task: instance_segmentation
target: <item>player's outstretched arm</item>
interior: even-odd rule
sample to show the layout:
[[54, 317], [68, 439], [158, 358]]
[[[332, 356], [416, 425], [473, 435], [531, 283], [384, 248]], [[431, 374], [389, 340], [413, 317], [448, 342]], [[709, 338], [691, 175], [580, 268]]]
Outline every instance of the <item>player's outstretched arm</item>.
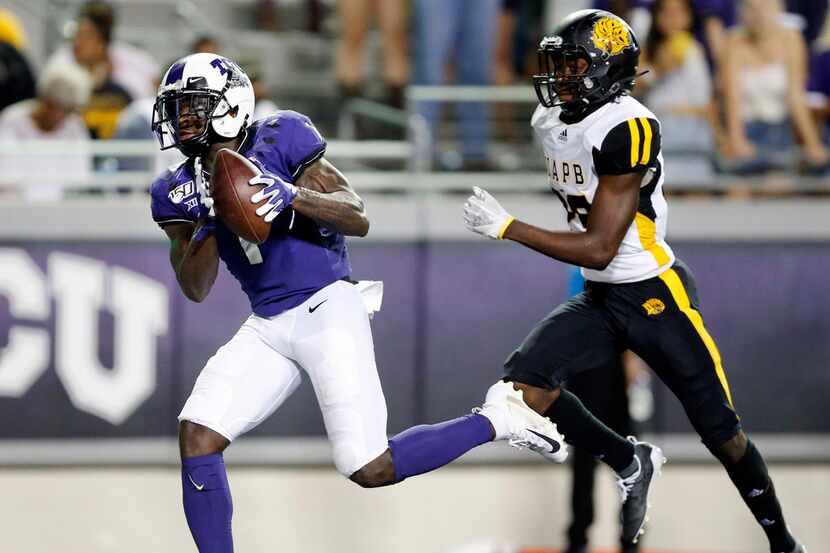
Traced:
[[363, 201], [351, 187], [342, 173], [324, 157], [307, 167], [295, 184], [299, 190], [291, 205], [299, 212], [311, 218], [326, 227], [349, 236], [365, 236], [370, 228]]
[[607, 175], [600, 177], [598, 188], [589, 214], [585, 232], [581, 233], [548, 231], [517, 220], [508, 227], [504, 235], [505, 239], [513, 240], [555, 259], [582, 267], [598, 270], [604, 270], [615, 256], [626, 233], [635, 217], [638, 204], [640, 187], [643, 177], [643, 173], [631, 173], [622, 175]]
[[508, 214], [488, 192], [475, 188], [475, 195], [468, 199], [465, 209], [465, 220], [469, 229], [492, 238], [513, 240], [552, 258], [571, 264], [591, 269], [602, 270], [612, 261], [624, 237], [636, 214], [643, 172], [601, 176], [584, 232], [563, 232], [546, 230], [516, 219]]
[[219, 258], [215, 236], [204, 226], [213, 224], [207, 220], [200, 220], [197, 224], [183, 223], [167, 225], [164, 229], [171, 243], [170, 260], [181, 289], [187, 298], [195, 302], [201, 302], [206, 298], [215, 281], [217, 275]]

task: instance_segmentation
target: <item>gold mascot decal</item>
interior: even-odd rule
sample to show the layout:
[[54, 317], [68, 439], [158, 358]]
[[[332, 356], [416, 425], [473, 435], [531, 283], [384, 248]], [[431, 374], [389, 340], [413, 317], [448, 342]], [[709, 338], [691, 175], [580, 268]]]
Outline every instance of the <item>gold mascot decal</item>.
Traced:
[[648, 316], [655, 316], [661, 314], [665, 309], [665, 305], [660, 299], [656, 298], [652, 298], [643, 303], [642, 306]]
[[611, 55], [617, 55], [631, 45], [631, 39], [626, 26], [616, 18], [604, 17], [596, 22], [593, 31], [593, 40], [594, 44], [598, 49], [602, 50]]

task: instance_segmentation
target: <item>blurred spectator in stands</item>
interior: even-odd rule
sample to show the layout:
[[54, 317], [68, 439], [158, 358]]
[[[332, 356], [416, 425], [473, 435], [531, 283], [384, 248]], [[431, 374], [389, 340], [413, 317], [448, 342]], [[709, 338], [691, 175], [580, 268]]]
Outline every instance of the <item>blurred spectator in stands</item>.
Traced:
[[275, 114], [280, 108], [271, 98], [262, 76], [261, 70], [258, 67], [252, 71], [247, 70], [250, 79], [254, 90], [255, 100], [255, 107], [253, 115], [253, 120], [257, 120]]
[[[447, 83], [447, 63], [454, 60], [455, 85], [490, 85], [493, 81], [493, 64], [500, 0], [414, 0], [416, 56], [415, 82], [420, 85], [441, 85]], [[491, 168], [488, 152], [488, 145], [490, 134], [490, 111], [487, 103], [466, 101], [457, 103], [457, 111], [460, 124], [462, 168], [466, 170], [486, 170]], [[418, 111], [429, 121], [436, 146], [439, 138], [438, 126], [441, 104], [437, 102], [419, 102]]]
[[336, 58], [336, 76], [341, 96], [346, 99], [363, 96], [365, 81], [365, 67], [364, 52], [369, 26], [373, 18], [376, 18], [381, 34], [381, 44], [383, 52], [383, 70], [382, 77], [386, 87], [385, 100], [389, 105], [400, 109], [404, 108], [404, 91], [409, 78], [409, 59], [407, 50], [408, 26], [408, 8], [406, 0], [338, 0], [337, 4], [340, 23], [340, 34], [338, 42]]
[[646, 105], [658, 116], [662, 123], [662, 147], [664, 151], [711, 152], [713, 147], [712, 133], [709, 120], [711, 100], [711, 82], [709, 70], [703, 49], [693, 36], [694, 16], [691, 0], [655, 0], [651, 9], [651, 27], [643, 45], [642, 68], [649, 71], [638, 82], [637, 94], [643, 96]]
[[[122, 171], [150, 171], [156, 175], [168, 167], [184, 159], [183, 155], [175, 148], [162, 151], [158, 149], [155, 136], [151, 128], [153, 108], [155, 100], [154, 96], [136, 99], [120, 112], [115, 130], [112, 139], [141, 140], [152, 141], [148, 154], [137, 156], [124, 156], [109, 158], [115, 161], [113, 167], [111, 161], [105, 162], [105, 167]], [[158, 87], [160, 77], [157, 77], [154, 84]]]
[[821, 141], [807, 107], [806, 92], [807, 55], [805, 43], [800, 33], [780, 23], [781, 8], [779, 0], [744, 0], [741, 7], [741, 19], [744, 26], [730, 32], [724, 49], [722, 75], [724, 79], [726, 131], [721, 153], [730, 161], [727, 168], [740, 172], [756, 172], [791, 165], [794, 150], [793, 129], [802, 141], [804, 159], [810, 168], [822, 167], [828, 162], [828, 153]]
[[33, 72], [23, 52], [26, 42], [25, 33], [21, 24], [14, 14], [8, 10], [0, 8], [0, 110], [19, 101], [35, 97], [35, 82]]
[[114, 40], [116, 22], [116, 13], [110, 3], [99, 0], [90, 0], [81, 6], [77, 20], [77, 29], [71, 49], [66, 47], [60, 49], [50, 58], [50, 63], [54, 61], [69, 62], [73, 60], [91, 70], [101, 81], [101, 74], [105, 74], [117, 85], [125, 90], [131, 98], [139, 98], [155, 96], [153, 82], [158, 76], [161, 70], [158, 64], [147, 52], [127, 43]]
[[494, 62], [495, 70], [493, 80], [495, 84], [503, 86], [515, 84], [517, 77], [514, 54], [516, 47], [517, 26], [523, 4], [522, 0], [502, 0], [498, 18], [498, 26]]
[[279, 20], [276, 8], [276, 4], [274, 0], [257, 0], [255, 8], [255, 12], [254, 16], [258, 30], [267, 31], [277, 31], [279, 28]]
[[0, 8], [0, 41], [9, 44], [19, 51], [24, 51], [27, 46], [27, 39], [25, 31], [21, 22], [13, 12], [4, 8]]
[[131, 102], [132, 98], [126, 88], [115, 82], [113, 76], [114, 66], [108, 52], [113, 30], [114, 16], [111, 7], [107, 4], [96, 2], [88, 2], [82, 9], [73, 43], [74, 60], [89, 72], [93, 80], [93, 91], [89, 102], [83, 111], [83, 117], [93, 138], [100, 139], [112, 138], [120, 112]]
[[[257, 0], [254, 13], [256, 28], [265, 31], [276, 31], [280, 30], [281, 22], [276, 0]], [[327, 7], [322, 0], [305, 0], [305, 19], [304, 30], [311, 33], [320, 33], [322, 30], [325, 8]], [[377, 0], [379, 4], [382, 0]]]
[[[527, 80], [537, 69], [537, 53], [540, 37], [546, 34], [543, 22], [546, 5], [546, 0], [502, 0], [498, 18], [496, 43], [494, 57], [494, 84], [504, 86], [518, 84], [524, 86]], [[512, 102], [493, 102], [492, 107], [496, 134], [508, 142], [526, 142], [526, 106]], [[522, 163], [512, 151], [505, 150], [496, 153], [498, 166], [503, 169], [518, 169]]]
[[695, 10], [700, 23], [698, 29], [697, 38], [702, 41], [707, 54], [707, 58], [712, 68], [717, 68], [727, 39], [727, 30], [737, 24], [737, 2], [733, 0], [694, 0]]
[[634, 31], [636, 36], [641, 38], [646, 36], [649, 30], [651, 22], [651, 17], [649, 8], [652, 0], [594, 0], [591, 6], [595, 9], [601, 9], [615, 14], [627, 21]]
[[262, 63], [257, 59], [240, 59], [239, 62], [249, 76], [254, 90], [255, 100], [255, 106], [253, 116], [253, 121], [275, 114], [279, 109], [278, 105], [272, 100], [267, 87], [264, 76]]
[[545, 34], [544, 21], [546, 0], [502, 0], [498, 21], [498, 28], [494, 60], [495, 66], [494, 83], [498, 85], [509, 85], [530, 76], [536, 69], [539, 38]]
[[808, 83], [808, 101], [818, 127], [826, 144], [830, 136], [830, 131], [828, 127], [830, 111], [830, 17], [827, 17], [821, 34], [817, 39], [815, 45], [815, 52], [811, 58]]
[[190, 49], [191, 53], [214, 53], [219, 54], [221, 51], [221, 45], [215, 37], [211, 35], [199, 35], [193, 42]]
[[[16, 142], [34, 140], [89, 141], [88, 130], [77, 112], [88, 100], [91, 89], [91, 79], [83, 69], [73, 64], [68, 65], [54, 64], [45, 69], [37, 82], [37, 98], [19, 102], [8, 107], [0, 113], [0, 141]], [[62, 185], [70, 181], [83, 181], [89, 176], [90, 158], [83, 144], [75, 144], [78, 147], [62, 146], [60, 151], [48, 151], [35, 154], [17, 153], [0, 147], [0, 182], [3, 186], [17, 185], [26, 198], [34, 200], [58, 200], [62, 194]]]
[[800, 28], [807, 43], [810, 48], [821, 33], [830, 4], [827, 0], [786, 0], [786, 12], [798, 18], [796, 25]]

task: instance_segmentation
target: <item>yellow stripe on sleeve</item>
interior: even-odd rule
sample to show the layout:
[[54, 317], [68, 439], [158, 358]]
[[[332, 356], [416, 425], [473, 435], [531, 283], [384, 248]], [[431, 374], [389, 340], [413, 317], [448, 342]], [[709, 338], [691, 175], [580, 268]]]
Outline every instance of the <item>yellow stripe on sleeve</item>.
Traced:
[[660, 267], [670, 262], [670, 258], [664, 249], [657, 243], [656, 236], [656, 227], [655, 222], [650, 219], [642, 213], [637, 212], [635, 218], [635, 223], [643, 249], [651, 253]]
[[640, 137], [638, 128], [635, 119], [629, 119], [628, 123], [631, 135], [631, 151], [630, 155], [631, 165], [633, 167], [637, 165], [638, 158]]
[[643, 152], [642, 156], [640, 160], [640, 164], [647, 165], [650, 161], [651, 150], [652, 136], [652, 130], [650, 124], [646, 118], [640, 118], [640, 121], [643, 127], [644, 133], [644, 141]]
[[673, 269], [669, 269], [660, 274], [660, 279], [666, 284], [670, 291], [674, 300], [682, 311], [692, 323], [696, 331], [702, 340], [713, 361], [718, 378], [724, 390], [730, 405], [734, 409], [730, 390], [722, 364], [721, 356], [715, 343], [704, 326], [702, 318], [699, 312], [691, 307], [690, 301], [680, 278]]

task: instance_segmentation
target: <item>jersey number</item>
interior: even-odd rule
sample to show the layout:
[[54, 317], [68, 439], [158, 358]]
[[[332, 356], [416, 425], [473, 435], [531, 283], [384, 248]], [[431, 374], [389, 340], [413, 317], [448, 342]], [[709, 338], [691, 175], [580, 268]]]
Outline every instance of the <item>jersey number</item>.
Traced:
[[557, 190], [554, 190], [567, 212], [568, 222], [570, 222], [577, 216], [582, 226], [587, 228], [588, 216], [590, 211], [591, 205], [584, 195], [564, 195]]

